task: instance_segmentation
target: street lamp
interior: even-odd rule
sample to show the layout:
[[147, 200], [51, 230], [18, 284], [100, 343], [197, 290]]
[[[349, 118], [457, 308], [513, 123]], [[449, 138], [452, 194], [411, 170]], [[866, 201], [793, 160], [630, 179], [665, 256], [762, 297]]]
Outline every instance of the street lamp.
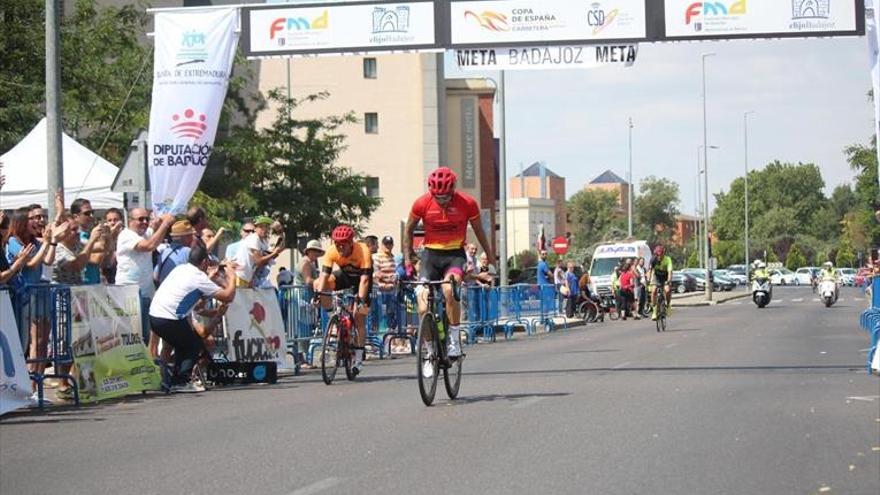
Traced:
[[[700, 185], [701, 176], [704, 172], [700, 162], [701, 151], [705, 148], [702, 144], [697, 147], [697, 178], [696, 176], [697, 187], [696, 200], [695, 205], [697, 217], [701, 216], [705, 206], [700, 203], [701, 190]], [[708, 266], [708, 259], [705, 248], [702, 241], [706, 234], [705, 224], [700, 229], [700, 222], [698, 219], [696, 228], [698, 242], [697, 247], [700, 267], [705, 268]], [[721, 148], [715, 145], [709, 145], [708, 148], [716, 150]]]
[[632, 238], [633, 232], [633, 217], [632, 204], [633, 198], [632, 167], [632, 136], [633, 122], [631, 116], [628, 123], [629, 133], [629, 164], [628, 183], [629, 181], [628, 190], [628, 237]]
[[711, 301], [713, 289], [712, 285], [712, 271], [709, 262], [710, 258], [709, 251], [709, 216], [708, 212], [709, 208], [708, 191], [708, 148], [707, 125], [707, 106], [706, 101], [707, 97], [706, 88], [706, 61], [707, 57], [714, 56], [715, 53], [702, 54], [702, 88], [703, 118], [704, 174], [704, 200], [705, 206], [703, 214], [705, 235], [703, 240], [706, 259], [706, 276], [705, 293], [707, 301]]
[[499, 209], [499, 220], [498, 259], [500, 282], [501, 286], [506, 286], [508, 282], [507, 249], [507, 206], [506, 141], [506, 118], [505, 97], [506, 93], [505, 80], [505, 73], [503, 69], [500, 73], [500, 83], [489, 77], [485, 78], [494, 82], [496, 90], [495, 97], [499, 103], [499, 113], [498, 118], [500, 122], [499, 137], [499, 196], [500, 200]]
[[748, 274], [749, 258], [749, 206], [748, 175], [749, 171], [748, 164], [748, 116], [756, 111], [746, 111], [743, 116], [744, 130], [744, 204], [744, 252], [745, 268]]

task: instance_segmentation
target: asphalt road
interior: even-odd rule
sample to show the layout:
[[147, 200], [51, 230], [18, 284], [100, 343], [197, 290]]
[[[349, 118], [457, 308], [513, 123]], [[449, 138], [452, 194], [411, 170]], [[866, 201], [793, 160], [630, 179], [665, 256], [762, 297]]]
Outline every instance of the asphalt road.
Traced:
[[665, 334], [658, 334], [650, 321], [613, 322], [469, 348], [461, 400], [446, 401], [441, 386], [435, 406], [427, 409], [419, 399], [412, 358], [370, 362], [359, 380], [325, 386], [317, 373], [285, 378], [277, 385], [217, 389], [198, 395], [152, 396], [97, 406], [6, 416], [0, 423], [0, 494], [176, 494], [240, 493], [265, 495], [359, 493], [733, 494], [880, 494], [880, 379], [863, 371], [868, 335], [859, 329], [857, 316], [866, 304], [857, 290], [846, 289], [840, 302], [828, 310], [813, 300], [808, 288], [779, 288], [776, 302], [762, 311], [747, 303], [676, 309]]

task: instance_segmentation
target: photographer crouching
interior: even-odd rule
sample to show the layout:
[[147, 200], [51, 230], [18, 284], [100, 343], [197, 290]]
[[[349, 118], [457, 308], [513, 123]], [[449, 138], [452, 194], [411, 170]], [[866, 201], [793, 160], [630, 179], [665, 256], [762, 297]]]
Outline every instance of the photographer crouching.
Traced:
[[163, 388], [172, 392], [199, 392], [204, 390], [203, 386], [191, 383], [190, 376], [195, 363], [204, 348], [201, 337], [196, 333], [191, 321], [193, 309], [202, 298], [213, 298], [224, 303], [230, 303], [235, 297], [235, 267], [232, 263], [209, 267], [209, 254], [204, 244], [199, 241], [190, 251], [188, 262], [174, 268], [157, 290], [150, 307], [149, 316], [152, 329], [164, 342], [174, 349], [174, 365], [170, 383], [163, 383]]

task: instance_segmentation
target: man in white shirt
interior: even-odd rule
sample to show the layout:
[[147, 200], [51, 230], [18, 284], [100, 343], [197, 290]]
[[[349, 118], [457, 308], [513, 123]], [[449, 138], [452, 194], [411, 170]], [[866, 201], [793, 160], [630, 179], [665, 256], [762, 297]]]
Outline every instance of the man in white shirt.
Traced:
[[148, 239], [146, 235], [150, 220], [149, 212], [142, 208], [134, 208], [129, 213], [129, 227], [125, 229], [119, 234], [116, 247], [117, 270], [115, 279], [116, 285], [136, 284], [139, 288], [141, 303], [142, 330], [145, 343], [149, 342], [150, 351], [153, 357], [157, 357], [158, 345], [158, 339], [151, 335], [147, 315], [151, 300], [155, 291], [153, 279], [152, 251], [156, 249], [163, 240], [174, 220], [174, 215], [166, 214], [157, 219], [153, 233]]
[[255, 232], [247, 236], [242, 242], [234, 258], [237, 265], [236, 274], [238, 287], [256, 287], [255, 283], [261, 270], [281, 254], [284, 248], [283, 242], [278, 244], [273, 250], [269, 252], [268, 238], [269, 226], [274, 222], [270, 217], [261, 216], [254, 219]]
[[218, 269], [214, 269], [210, 277], [208, 273], [209, 258], [207, 250], [202, 243], [197, 243], [190, 251], [188, 263], [180, 265], [174, 268], [156, 292], [149, 309], [150, 323], [155, 333], [174, 349], [174, 368], [170, 383], [164, 383], [163, 387], [172, 392], [197, 392], [205, 390], [203, 386], [191, 383], [190, 375], [203, 347], [202, 341], [195, 331], [190, 321], [192, 311], [201, 298], [212, 298], [225, 303], [232, 302], [235, 295], [234, 268], [231, 264], [223, 268], [226, 276], [222, 288], [214, 281], [222, 274]]
[[255, 232], [255, 227], [253, 223], [248, 221], [248, 222], [243, 223], [242, 228], [240, 232], [240, 240], [230, 244], [226, 247], [225, 254], [225, 259], [235, 259], [239, 247], [242, 243], [246, 237]]

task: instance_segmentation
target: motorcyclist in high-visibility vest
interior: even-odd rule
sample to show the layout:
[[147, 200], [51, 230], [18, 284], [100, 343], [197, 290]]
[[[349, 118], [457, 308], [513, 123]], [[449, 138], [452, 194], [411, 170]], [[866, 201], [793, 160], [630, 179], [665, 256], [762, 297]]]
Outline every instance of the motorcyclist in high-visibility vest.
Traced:
[[766, 268], [766, 264], [761, 260], [756, 260], [754, 264], [755, 268], [753, 274], [753, 279], [757, 280], [758, 279], [769, 279], [770, 278]]
[[829, 280], [839, 284], [839, 278], [835, 270], [834, 270], [832, 262], [826, 261], [823, 265], [819, 275], [820, 281], [824, 281]]

